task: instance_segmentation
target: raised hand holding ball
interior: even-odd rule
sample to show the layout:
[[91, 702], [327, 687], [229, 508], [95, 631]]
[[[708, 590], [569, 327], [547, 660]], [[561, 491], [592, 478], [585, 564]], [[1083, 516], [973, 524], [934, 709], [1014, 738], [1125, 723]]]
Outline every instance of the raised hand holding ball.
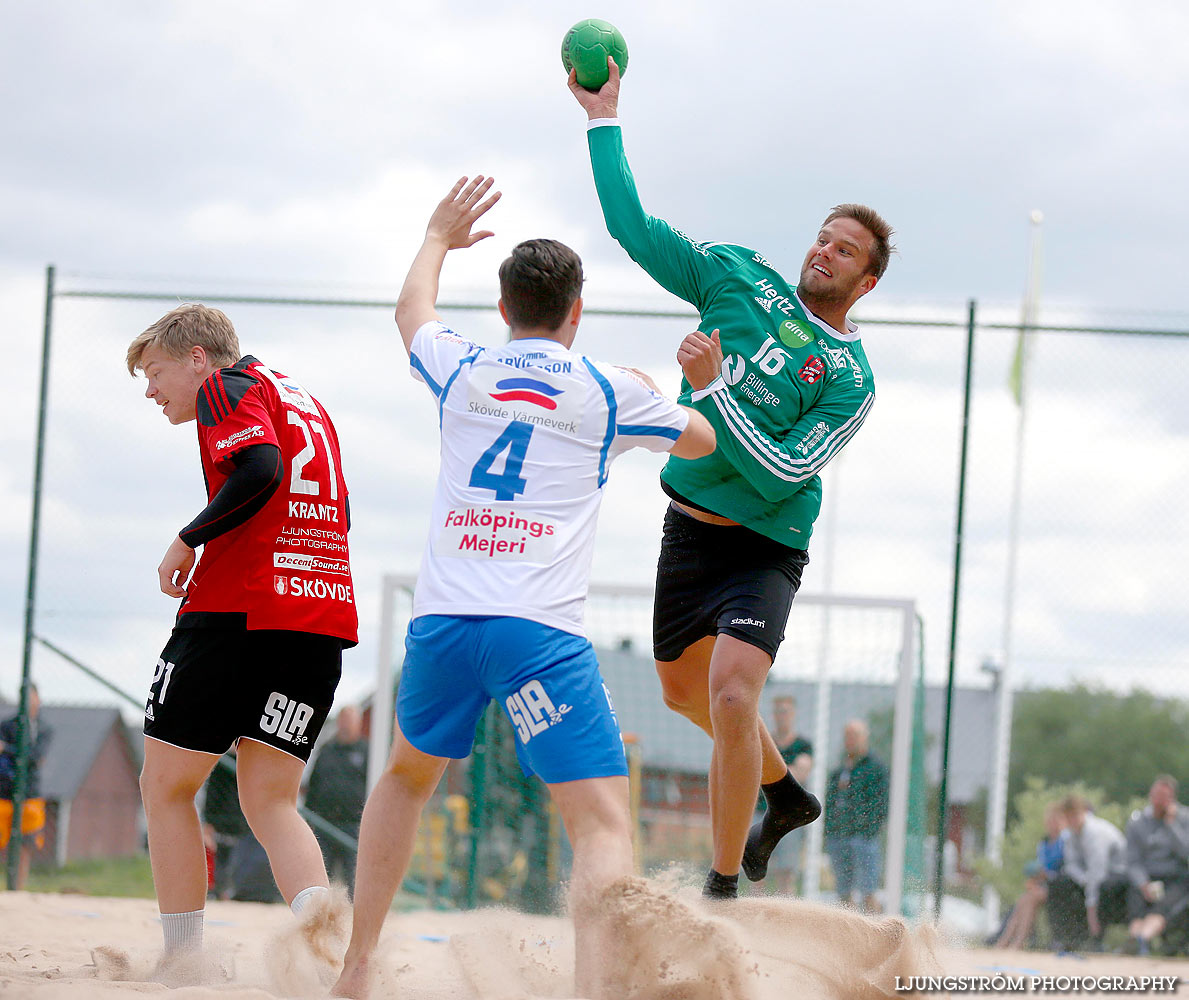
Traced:
[[561, 47], [562, 62], [567, 73], [575, 69], [578, 83], [588, 90], [596, 91], [606, 83], [609, 77], [608, 57], [613, 58], [621, 75], [626, 72], [628, 61], [628, 49], [622, 34], [609, 22], [591, 17], [577, 23], [566, 32]]

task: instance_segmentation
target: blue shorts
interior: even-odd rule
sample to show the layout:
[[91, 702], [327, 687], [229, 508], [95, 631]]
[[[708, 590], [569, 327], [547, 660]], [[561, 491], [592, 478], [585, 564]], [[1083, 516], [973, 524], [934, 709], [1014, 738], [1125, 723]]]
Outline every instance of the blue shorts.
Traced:
[[406, 638], [406, 655], [399, 682], [396, 713], [401, 732], [416, 749], [433, 756], [461, 759], [471, 754], [476, 724], [490, 699], [495, 698], [511, 720], [517, 735], [517, 755], [525, 774], [536, 774], [549, 783], [628, 774], [622, 739], [610, 695], [601, 677], [593, 648], [587, 639], [529, 620], [510, 617], [472, 617], [425, 615], [411, 621]]
[[862, 897], [874, 895], [879, 886], [880, 870], [880, 847], [878, 837], [827, 835], [826, 848], [834, 871], [837, 891], [841, 901], [849, 903], [853, 890], [857, 888]]

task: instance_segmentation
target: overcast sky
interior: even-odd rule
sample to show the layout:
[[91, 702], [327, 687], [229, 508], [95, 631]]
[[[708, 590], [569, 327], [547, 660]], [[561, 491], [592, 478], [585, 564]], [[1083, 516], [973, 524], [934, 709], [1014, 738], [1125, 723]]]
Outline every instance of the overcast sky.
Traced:
[[[969, 297], [987, 318], [1015, 318], [1025, 278], [1029, 210], [1045, 211], [1044, 319], [1188, 328], [1189, 206], [1183, 187], [1189, 156], [1189, 14], [1182, 4], [869, 2], [810, 5], [676, 2], [536, 3], [343, 3], [1, 3], [0, 292], [10, 391], [0, 438], [0, 693], [12, 693], [19, 663], [45, 264], [57, 264], [62, 287], [394, 298], [432, 206], [460, 173], [494, 173], [506, 196], [489, 220], [497, 238], [448, 260], [443, 292], [455, 301], [493, 302], [497, 263], [518, 240], [547, 234], [573, 244], [587, 264], [587, 304], [676, 307], [605, 234], [590, 180], [581, 112], [566, 90], [557, 48], [572, 21], [597, 14], [620, 26], [632, 52], [621, 104], [627, 150], [647, 208], [697, 237], [755, 246], [791, 277], [827, 209], [842, 200], [872, 203], [896, 226], [900, 256], [855, 317], [962, 317]], [[1077, 677], [1169, 687], [1189, 656], [1184, 612], [1189, 409], [1183, 397], [1189, 342], [1050, 335], [1037, 344], [1029, 415], [1015, 651], [1020, 681], [1037, 684]], [[156, 592], [155, 567], [170, 539], [204, 501], [192, 428], [171, 428], [121, 369], [125, 344], [168, 305], [58, 300], [39, 629], [139, 694], [170, 627], [171, 603]], [[868, 326], [863, 333], [880, 397], [871, 419], [826, 479], [836, 498], [817, 535], [804, 590], [909, 598], [921, 605], [930, 675], [945, 671], [964, 342], [960, 330]], [[307, 384], [337, 419], [356, 521], [352, 537], [364, 641], [347, 659], [344, 696], [365, 692], [373, 668], [380, 574], [416, 570], [436, 467], [435, 420], [422, 388], [410, 380], [386, 311], [228, 307], [247, 349]], [[959, 678], [979, 684], [981, 660], [1000, 656], [1015, 411], [1005, 386], [1011, 337], [988, 331], [978, 341]], [[659, 539], [658, 459], [632, 455], [612, 475], [593, 576], [602, 582], [650, 583]], [[674, 351], [686, 322], [588, 320], [578, 346], [594, 356], [645, 366], [675, 390]], [[493, 315], [457, 313], [457, 326], [493, 343], [502, 333]], [[58, 661], [39, 653], [42, 676], [67, 677]]]

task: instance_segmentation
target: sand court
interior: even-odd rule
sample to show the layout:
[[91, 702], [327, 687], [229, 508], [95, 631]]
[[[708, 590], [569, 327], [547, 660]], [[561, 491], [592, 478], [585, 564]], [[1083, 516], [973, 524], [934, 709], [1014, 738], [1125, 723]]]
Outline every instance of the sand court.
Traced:
[[[731, 905], [705, 906], [692, 887], [669, 893], [636, 878], [615, 901], [619, 938], [614, 944], [617, 989], [626, 1000], [863, 1000], [894, 996], [911, 977], [1088, 977], [1189, 976], [1189, 961], [1097, 955], [1081, 959], [1044, 953], [964, 949], [939, 940], [932, 928], [910, 928], [897, 919], [872, 919], [841, 908], [794, 900], [742, 899]], [[173, 971], [173, 988], [150, 981], [160, 956], [161, 929], [153, 900], [7, 892], [0, 895], [0, 997], [69, 1000], [151, 994], [186, 1000], [265, 1000], [327, 996], [326, 970], [315, 960], [287, 908], [279, 905], [208, 902], [202, 962]], [[463, 912], [414, 912], [390, 915], [381, 941], [375, 997], [383, 1000], [525, 1000], [573, 997], [573, 935], [569, 920], [496, 910]], [[323, 945], [345, 931], [341, 926], [322, 939]]]

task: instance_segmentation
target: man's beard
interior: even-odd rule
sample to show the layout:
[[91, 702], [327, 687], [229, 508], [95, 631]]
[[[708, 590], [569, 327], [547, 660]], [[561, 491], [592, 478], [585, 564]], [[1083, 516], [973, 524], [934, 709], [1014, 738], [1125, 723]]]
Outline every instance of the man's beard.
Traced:
[[808, 304], [814, 302], [825, 305], [849, 301], [863, 276], [856, 277], [848, 284], [844, 284], [836, 279], [823, 286], [815, 282], [814, 286], [806, 287], [806, 277], [820, 273], [813, 270], [813, 266], [809, 265], [802, 270], [798, 290], [803, 300]]

